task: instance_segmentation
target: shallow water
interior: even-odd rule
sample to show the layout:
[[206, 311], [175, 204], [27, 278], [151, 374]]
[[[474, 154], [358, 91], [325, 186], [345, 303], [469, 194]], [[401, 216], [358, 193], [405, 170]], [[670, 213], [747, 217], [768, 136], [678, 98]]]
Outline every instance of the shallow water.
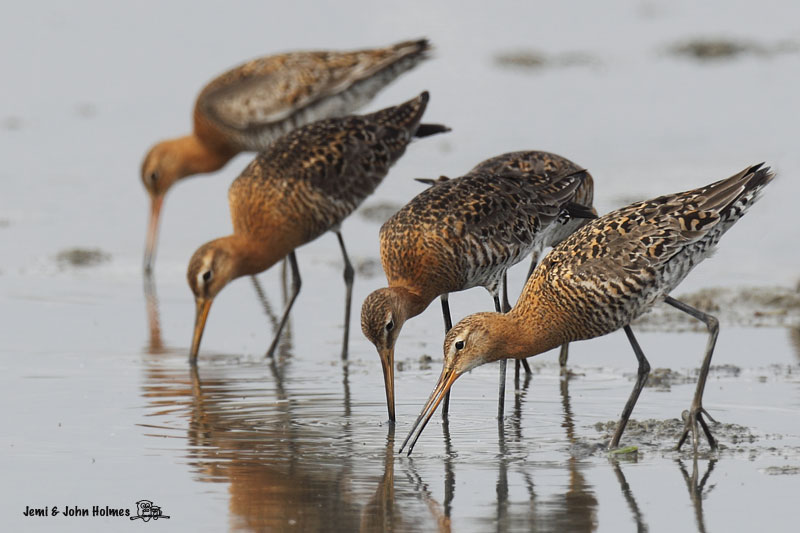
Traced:
[[[25, 507], [117, 507], [133, 510], [140, 499], [153, 500], [168, 516], [159, 527], [205, 530], [498, 530], [791, 530], [797, 520], [794, 505], [800, 472], [800, 335], [796, 310], [757, 309], [763, 300], [725, 297], [719, 312], [722, 326], [704, 404], [721, 425], [711, 427], [723, 447], [718, 453], [674, 452], [674, 420], [690, 402], [706, 336], [681, 320], [651, 320], [634, 329], [655, 373], [633, 413], [648, 429], [629, 428], [622, 442], [639, 447], [634, 456], [611, 457], [603, 450], [606, 423], [616, 419], [632, 387], [636, 361], [622, 332], [571, 346], [571, 380], [561, 379], [554, 352], [533, 359], [534, 376], [516, 392], [509, 376], [505, 419], [499, 425], [496, 416], [497, 368], [483, 366], [455, 383], [449, 424], [434, 416], [410, 458], [395, 452], [432, 388], [441, 368], [442, 321], [437, 304], [406, 325], [398, 345], [397, 428], [387, 425], [381, 370], [374, 348], [358, 332], [357, 307], [383, 281], [377, 261], [377, 232], [382, 217], [422, 189], [411, 177], [458, 175], [486, 157], [516, 149], [548, 149], [568, 157], [592, 170], [600, 212], [640, 198], [700, 186], [764, 159], [780, 172], [759, 203], [722, 241], [719, 253], [692, 273], [676, 294], [710, 288], [731, 296], [764, 286], [789, 299], [797, 292], [800, 234], [792, 216], [800, 190], [797, 122], [800, 54], [797, 4], [783, 0], [753, 6], [686, 2], [604, 2], [552, 6], [504, 4], [486, 12], [481, 3], [406, 3], [378, 8], [372, 3], [246, 6], [248, 17], [225, 4], [139, 3], [124, 8], [100, 2], [73, 2], [70, 7], [19, 5], [0, 22], [5, 97], [0, 105], [0, 388], [5, 407], [0, 435], [0, 516], [9, 530], [119, 530], [128, 518], [23, 517]], [[167, 199], [154, 286], [143, 291], [141, 260], [147, 202], [137, 175], [141, 157], [152, 141], [187, 129], [192, 97], [208, 76], [248, 57], [286, 49], [377, 45], [425, 34], [437, 45], [437, 56], [384, 91], [369, 109], [396, 103], [428, 88], [432, 96], [426, 118], [453, 126], [452, 134], [414, 143], [365, 207], [376, 208], [346, 220], [343, 228], [350, 255], [358, 265], [349, 365], [339, 361], [343, 286], [338, 245], [330, 234], [297, 251], [303, 284], [279, 358], [271, 363], [261, 358], [271, 338], [271, 317], [282, 306], [279, 267], [261, 275], [262, 300], [246, 278], [227, 287], [211, 311], [196, 375], [186, 362], [194, 309], [184, 276], [187, 260], [197, 246], [230, 230], [225, 192], [250, 156], [242, 155], [213, 177], [182, 183]], [[704, 37], [749, 43], [750, 50], [782, 50], [699, 61], [670, 53], [677, 44]], [[487, 293], [478, 289], [450, 297], [454, 320], [491, 306]], [[509, 55], [546, 58], [541, 68], [497, 63]], [[521, 287], [526, 267], [511, 271], [511, 287]]]

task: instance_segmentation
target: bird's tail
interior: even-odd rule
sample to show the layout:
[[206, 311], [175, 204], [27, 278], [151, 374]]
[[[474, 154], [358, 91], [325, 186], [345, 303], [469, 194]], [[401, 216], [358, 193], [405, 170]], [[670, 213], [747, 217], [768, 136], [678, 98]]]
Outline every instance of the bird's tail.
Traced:
[[451, 131], [450, 127], [440, 124], [433, 124], [421, 123], [417, 128], [414, 134], [414, 137], [421, 138], [441, 133], [445, 133]]
[[733, 223], [744, 215], [747, 211], [760, 197], [765, 186], [775, 177], [775, 173], [768, 167], [761, 163], [749, 167], [733, 176], [710, 185], [704, 192], [701, 207], [705, 209], [717, 210], [722, 221]]

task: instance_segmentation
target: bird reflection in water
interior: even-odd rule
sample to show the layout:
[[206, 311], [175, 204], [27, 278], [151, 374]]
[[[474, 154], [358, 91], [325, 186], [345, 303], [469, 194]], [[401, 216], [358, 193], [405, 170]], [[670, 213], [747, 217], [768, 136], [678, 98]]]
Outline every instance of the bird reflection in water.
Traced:
[[[169, 351], [162, 338], [159, 304], [156, 288], [155, 275], [151, 272], [143, 275], [143, 282], [148, 328], [148, 341], [146, 349], [147, 354], [163, 354]], [[256, 276], [250, 276], [257, 296], [272, 327], [273, 332], [277, 330], [278, 324], [278, 318], [273, 310], [272, 306]], [[287, 323], [278, 348], [280, 358], [285, 359], [292, 350], [291, 318]], [[281, 268], [281, 282], [282, 298], [285, 305], [287, 294], [286, 261], [283, 261]]]
[[717, 461], [715, 458], [709, 459], [707, 468], [701, 479], [699, 476], [698, 459], [695, 455], [692, 462], [692, 472], [690, 476], [681, 458], [676, 460], [685, 481], [694, 508], [697, 527], [700, 533], [705, 533], [706, 531], [703, 508], [703, 501], [708, 494], [712, 491], [715, 485], [711, 485], [706, 488], [709, 477]]
[[164, 353], [165, 349], [162, 339], [159, 314], [158, 301], [154, 276], [152, 275], [144, 275], [144, 290], [148, 323], [149, 340], [147, 347], [147, 353], [152, 354], [157, 354]]

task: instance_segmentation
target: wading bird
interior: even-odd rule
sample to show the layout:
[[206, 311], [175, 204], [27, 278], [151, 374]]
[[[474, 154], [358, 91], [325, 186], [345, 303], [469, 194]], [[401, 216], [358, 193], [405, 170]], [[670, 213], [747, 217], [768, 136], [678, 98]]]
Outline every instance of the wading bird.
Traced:
[[327, 51], [307, 51], [286, 53], [252, 60], [222, 74], [207, 84], [196, 99], [193, 116], [193, 131], [190, 135], [160, 142], [151, 148], [141, 164], [141, 179], [151, 198], [151, 211], [144, 258], [144, 271], [151, 272], [156, 246], [159, 217], [165, 195], [176, 181], [192, 175], [217, 171], [241, 151], [263, 151], [274, 139], [298, 127], [320, 119], [344, 116], [353, 112], [370, 101], [382, 88], [426, 58], [430, 49], [428, 41], [424, 39], [399, 43], [388, 47], [347, 52]]
[[[554, 154], [530, 151], [505, 154], [488, 160], [460, 178], [436, 180], [387, 221], [380, 230], [381, 261], [389, 286], [372, 292], [363, 302], [361, 320], [363, 334], [377, 347], [383, 369], [389, 418], [395, 420], [394, 395], [394, 347], [402, 327], [407, 320], [423, 312], [436, 297], [441, 299], [446, 331], [452, 327], [447, 294], [479, 286], [485, 287], [494, 299], [496, 311], [500, 311], [499, 286], [506, 270], [530, 254], [553, 242], [552, 237], [561, 237], [584, 222], [574, 217], [593, 217], [592, 208], [575, 203], [578, 197], [591, 199], [592, 177], [568, 160]], [[503, 409], [505, 365], [501, 372], [499, 415]]]
[[207, 243], [195, 252], [188, 266], [187, 279], [196, 301], [196, 319], [190, 357], [190, 362], [195, 363], [209, 310], [213, 300], [223, 287], [235, 278], [260, 273], [288, 255], [292, 276], [292, 290], [276, 333], [267, 355], [271, 357], [300, 288], [300, 278], [294, 250], [329, 231], [336, 233], [345, 263], [346, 296], [342, 358], [347, 354], [353, 271], [346, 252], [340, 229], [341, 222], [379, 185], [392, 165], [401, 157], [411, 139], [448, 131], [443, 125], [419, 124], [428, 102], [428, 92], [423, 92], [420, 96], [405, 103], [367, 115], [322, 120], [300, 128], [278, 139], [257, 157], [232, 184], [228, 192], [234, 233]]
[[436, 409], [457, 378], [479, 365], [507, 358], [523, 358], [542, 353], [564, 343], [597, 337], [624, 328], [639, 363], [636, 383], [624, 409], [609, 447], [616, 448], [649, 373], [649, 365], [629, 325], [656, 302], [662, 301], [704, 322], [709, 330], [709, 337], [695, 392], [677, 448], [692, 434], [693, 452], [697, 452], [700, 424], [712, 449], [717, 446], [703, 415], [714, 421], [702, 406], [702, 397], [719, 328], [716, 318], [672, 298], [668, 295], [698, 263], [711, 254], [724, 233], [748, 211], [775, 174], [759, 163], [731, 177], [700, 188], [629, 205], [589, 222], [555, 247], [535, 270], [514, 308], [508, 314], [480, 313], [467, 316], [447, 333], [444, 343], [444, 366], [437, 384], [402, 446], [401, 451], [422, 423], [409, 448], [409, 454]]

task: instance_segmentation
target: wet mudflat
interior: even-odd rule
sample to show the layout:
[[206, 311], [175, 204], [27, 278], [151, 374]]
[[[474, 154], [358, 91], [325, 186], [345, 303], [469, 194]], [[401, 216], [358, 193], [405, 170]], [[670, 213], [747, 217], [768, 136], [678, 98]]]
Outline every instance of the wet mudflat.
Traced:
[[[0, 22], [0, 45], [20, 52], [0, 56], [8, 96], [0, 105], [0, 392], [4, 407], [0, 432], [0, 530], [102, 531], [152, 527], [176, 530], [555, 531], [794, 530], [800, 468], [800, 338], [796, 199], [800, 194], [800, 153], [796, 150], [798, 105], [797, 6], [791, 2], [733, 8], [724, 3], [587, 3], [579, 7], [495, 6], [492, 12], [419, 4], [376, 7], [354, 3], [310, 10], [288, 4], [243, 17], [212, 6], [158, 5], [158, 18], [150, 10], [84, 1], [67, 9], [17, 6], [19, 13]], [[497, 368], [481, 367], [455, 384], [449, 424], [435, 416], [410, 458], [396, 453], [441, 369], [442, 321], [437, 304], [407, 324], [397, 348], [397, 426], [388, 426], [379, 357], [354, 324], [349, 363], [339, 361], [344, 290], [337, 241], [331, 234], [297, 251], [303, 287], [277, 360], [263, 360], [281, 299], [279, 266], [259, 277], [263, 298], [247, 278], [230, 285], [212, 309], [196, 374], [187, 363], [194, 307], [185, 279], [186, 262], [198, 244], [230, 231], [225, 190], [250, 157], [243, 154], [215, 176], [181, 183], [167, 199], [155, 279], [148, 288], [140, 271], [148, 200], [137, 177], [141, 156], [152, 141], [188, 129], [191, 100], [208, 77], [246, 58], [284, 49], [373, 46], [425, 34], [437, 45], [436, 57], [386, 90], [368, 109], [394, 104], [426, 89], [432, 92], [428, 118], [454, 128], [446, 137], [413, 144], [372, 198], [342, 226], [351, 256], [358, 267], [354, 303], [382, 284], [376, 237], [381, 220], [422, 188], [413, 177], [458, 176], [486, 157], [517, 149], [549, 149], [588, 167], [596, 178], [596, 204], [601, 213], [630, 201], [699, 186], [764, 159], [780, 173], [756, 207], [723, 239], [717, 255], [697, 268], [675, 294], [720, 316], [722, 327], [703, 403], [720, 424], [712, 427], [721, 451], [673, 452], [681, 412], [689, 406], [706, 336], [697, 326], [660, 308], [633, 327], [654, 370], [622, 442], [638, 451], [610, 456], [603, 448], [633, 384], [636, 360], [622, 332], [571, 346], [569, 381], [560, 376], [555, 352], [532, 359], [533, 376], [508, 383], [505, 419], [496, 420]], [[145, 526], [126, 517], [24, 517], [25, 508], [122, 508], [134, 512], [140, 499], [152, 500], [170, 518]], [[689, 42], [750, 43], [717, 62], [668, 51]], [[454, 320], [492, 305], [484, 290], [451, 296]], [[526, 265], [511, 273], [511, 286], [520, 289]], [[175, 43], [175, 27], [201, 28]]]

